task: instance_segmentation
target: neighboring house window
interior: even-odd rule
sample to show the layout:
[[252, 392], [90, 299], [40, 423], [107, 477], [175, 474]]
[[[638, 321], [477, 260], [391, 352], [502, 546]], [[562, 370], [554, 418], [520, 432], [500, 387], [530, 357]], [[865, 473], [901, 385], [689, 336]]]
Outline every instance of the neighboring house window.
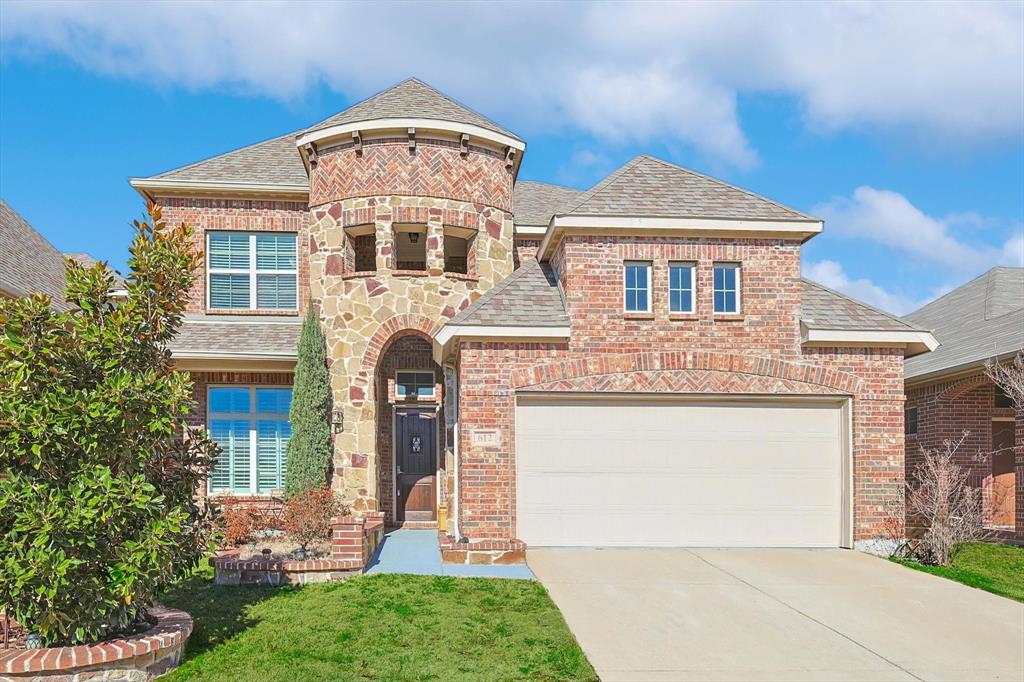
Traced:
[[291, 434], [289, 419], [289, 411], [292, 394], [291, 388], [272, 388], [241, 386], [211, 387], [208, 393], [208, 431], [221, 450], [210, 477], [208, 489], [212, 492], [226, 492], [246, 494], [267, 494], [284, 487], [287, 442]]
[[214, 309], [244, 309], [297, 310], [297, 259], [295, 234], [224, 232], [210, 232], [207, 237], [208, 307]]
[[714, 314], [732, 314], [740, 312], [740, 265], [733, 263], [716, 263], [713, 270], [713, 284]]
[[399, 371], [396, 375], [396, 399], [423, 399], [435, 397], [434, 373], [430, 371], [420, 372], [409, 372]]
[[918, 408], [914, 407], [905, 410], [905, 431], [906, 435], [916, 435], [918, 432]]
[[650, 262], [625, 262], [624, 267], [624, 307], [626, 312], [650, 312]]
[[994, 403], [994, 408], [1013, 408], [1014, 406], [1012, 399], [1008, 393], [1001, 386], [995, 386]]
[[694, 313], [694, 278], [695, 268], [693, 263], [671, 263], [669, 267], [669, 291], [670, 313]]

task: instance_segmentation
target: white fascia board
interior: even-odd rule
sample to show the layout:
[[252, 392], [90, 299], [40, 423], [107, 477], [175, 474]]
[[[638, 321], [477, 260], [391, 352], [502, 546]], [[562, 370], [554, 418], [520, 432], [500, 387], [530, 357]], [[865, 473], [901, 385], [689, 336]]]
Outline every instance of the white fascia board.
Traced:
[[842, 330], [812, 329], [804, 327], [802, 333], [804, 345], [816, 346], [839, 345], [848, 345], [871, 346], [875, 345], [892, 346], [903, 346], [916, 354], [932, 351], [939, 347], [939, 343], [930, 332], [922, 331]]
[[543, 237], [548, 229], [544, 226], [526, 225], [515, 225], [514, 230], [515, 234], [523, 236], [538, 237]]
[[566, 326], [562, 327], [490, 326], [462, 325], [446, 325], [438, 331], [433, 340], [433, 353], [435, 361], [440, 364], [450, 343], [456, 339], [514, 339], [518, 340], [529, 339], [569, 339], [572, 328]]
[[632, 216], [602, 216], [568, 215], [552, 217], [538, 251], [539, 257], [544, 257], [555, 233], [560, 230], [588, 231], [617, 230], [629, 230], [655, 232], [683, 232], [736, 234], [761, 233], [787, 235], [797, 235], [807, 239], [823, 232], [823, 220], [795, 220], [791, 221], [718, 218], [667, 218]]
[[340, 136], [350, 137], [353, 132], [361, 131], [414, 128], [418, 130], [436, 130], [460, 134], [464, 133], [474, 137], [486, 139], [522, 152], [525, 148], [525, 143], [512, 137], [473, 124], [461, 123], [429, 118], [383, 118], [336, 125], [301, 135], [296, 139], [296, 145], [301, 148], [310, 143], [314, 143]]
[[294, 185], [221, 181], [189, 180], [162, 178], [131, 178], [128, 183], [138, 191], [148, 191], [187, 190], [209, 192], [249, 193], [292, 195], [308, 195], [309, 189], [308, 185]]
[[297, 360], [297, 353], [253, 352], [237, 352], [184, 349], [172, 349], [171, 357], [175, 359], [200, 359], [223, 360], [256, 360], [279, 361], [289, 361], [293, 362]]

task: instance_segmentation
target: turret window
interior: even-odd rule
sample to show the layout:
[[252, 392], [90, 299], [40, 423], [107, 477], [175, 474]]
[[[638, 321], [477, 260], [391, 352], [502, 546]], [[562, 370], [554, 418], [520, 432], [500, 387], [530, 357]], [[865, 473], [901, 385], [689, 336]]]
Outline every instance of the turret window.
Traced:
[[444, 254], [444, 268], [445, 272], [460, 274], [470, 274], [472, 261], [471, 255], [476, 233], [469, 229], [451, 226], [445, 227], [443, 244]]
[[394, 228], [395, 252], [396, 270], [426, 270], [426, 225], [412, 224], [396, 224]]

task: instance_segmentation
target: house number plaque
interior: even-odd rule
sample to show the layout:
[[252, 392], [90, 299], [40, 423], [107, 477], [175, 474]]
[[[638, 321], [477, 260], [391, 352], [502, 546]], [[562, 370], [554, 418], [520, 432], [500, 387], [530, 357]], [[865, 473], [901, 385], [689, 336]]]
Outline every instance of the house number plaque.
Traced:
[[501, 431], [497, 429], [478, 428], [470, 431], [469, 437], [471, 446], [476, 447], [500, 447], [502, 443], [502, 438]]

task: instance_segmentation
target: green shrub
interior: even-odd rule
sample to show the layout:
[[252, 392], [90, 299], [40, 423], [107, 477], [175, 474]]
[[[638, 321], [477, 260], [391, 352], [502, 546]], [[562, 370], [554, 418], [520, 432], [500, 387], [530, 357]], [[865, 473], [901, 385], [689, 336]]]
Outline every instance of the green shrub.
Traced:
[[0, 301], [0, 485], [0, 601], [16, 621], [51, 645], [92, 641], [130, 628], [145, 617], [145, 609], [164, 585], [189, 573], [212, 548], [211, 512], [193, 498], [197, 487], [205, 478], [217, 449], [203, 432], [188, 431], [185, 420], [194, 402], [189, 375], [174, 371], [167, 344], [178, 329], [199, 256], [191, 248], [191, 231], [187, 226], [165, 227], [158, 208], [150, 207], [152, 224], [137, 221], [125, 296], [113, 299], [114, 274], [103, 263], [87, 268], [68, 262], [66, 295], [72, 310], [55, 313], [44, 295]]
[[286, 496], [290, 497], [307, 490], [321, 488], [327, 481], [328, 469], [332, 460], [330, 425], [331, 393], [327, 363], [325, 335], [312, 303], [304, 320], [300, 336], [289, 418], [292, 432], [287, 447], [287, 455], [285, 489]]

